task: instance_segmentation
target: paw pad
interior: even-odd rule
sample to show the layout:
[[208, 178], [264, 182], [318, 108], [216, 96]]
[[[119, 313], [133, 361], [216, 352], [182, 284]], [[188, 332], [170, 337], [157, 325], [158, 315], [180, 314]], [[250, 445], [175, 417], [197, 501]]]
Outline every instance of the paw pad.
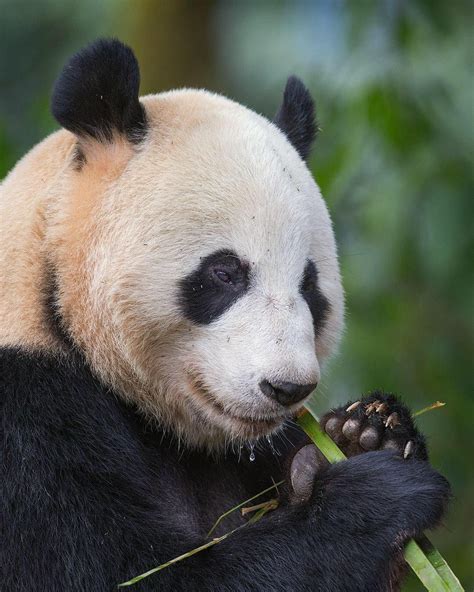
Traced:
[[325, 430], [344, 452], [348, 456], [379, 449], [387, 449], [396, 451], [401, 457], [407, 459], [412, 457], [426, 459], [427, 455], [423, 437], [417, 432], [412, 420], [410, 412], [392, 395], [381, 394], [377, 397], [371, 396], [354, 402], [327, 414], [322, 421]]

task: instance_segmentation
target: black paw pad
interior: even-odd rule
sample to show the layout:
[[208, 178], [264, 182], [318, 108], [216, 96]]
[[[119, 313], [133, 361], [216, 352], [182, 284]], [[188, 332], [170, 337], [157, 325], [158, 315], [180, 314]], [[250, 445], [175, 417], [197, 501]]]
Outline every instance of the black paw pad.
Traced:
[[373, 426], [367, 426], [362, 432], [359, 438], [359, 443], [362, 448], [367, 451], [371, 450], [375, 450], [379, 448], [380, 443], [381, 439], [381, 434], [379, 430]]
[[330, 412], [323, 417], [322, 424], [325, 430], [338, 445], [342, 448], [346, 455], [351, 456], [364, 452], [382, 449], [394, 450], [400, 456], [406, 459], [412, 458], [427, 459], [427, 454], [423, 436], [416, 430], [409, 410], [395, 396], [381, 393], [374, 394]]

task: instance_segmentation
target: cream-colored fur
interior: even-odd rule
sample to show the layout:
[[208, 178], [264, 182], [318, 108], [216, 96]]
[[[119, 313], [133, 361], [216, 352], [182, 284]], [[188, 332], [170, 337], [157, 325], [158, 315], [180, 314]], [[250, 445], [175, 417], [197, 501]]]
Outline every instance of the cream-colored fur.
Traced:
[[[219, 449], [225, 442], [253, 439], [277, 429], [288, 413], [264, 396], [257, 385], [262, 379], [301, 383], [318, 382], [321, 364], [336, 347], [343, 324], [343, 298], [331, 221], [316, 184], [296, 152], [272, 123], [232, 101], [203, 91], [183, 90], [143, 98], [149, 127], [146, 139], [136, 147], [119, 138], [106, 145], [91, 140], [81, 146], [87, 161], [80, 171], [72, 164], [77, 139], [66, 130], [55, 133], [30, 152], [0, 185], [0, 260], [2, 279], [0, 307], [0, 344], [61, 351], [62, 346], [47, 322], [44, 301], [47, 266], [55, 268], [59, 287], [59, 309], [72, 338], [81, 347], [96, 373], [128, 400], [136, 402], [146, 415], [157, 418], [191, 445]], [[196, 326], [184, 319], [178, 304], [178, 282], [199, 265], [200, 258], [219, 249], [231, 249], [250, 262], [253, 281], [250, 290], [217, 320], [207, 326]], [[330, 313], [316, 342], [310, 312], [298, 289], [307, 258], [313, 259], [318, 267], [320, 288], [330, 303]]]

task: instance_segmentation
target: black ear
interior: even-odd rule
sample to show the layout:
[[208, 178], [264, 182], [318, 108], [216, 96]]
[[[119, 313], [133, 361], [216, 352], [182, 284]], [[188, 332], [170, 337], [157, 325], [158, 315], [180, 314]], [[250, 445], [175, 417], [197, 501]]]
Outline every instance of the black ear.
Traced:
[[115, 134], [124, 134], [131, 142], [139, 142], [146, 132], [146, 119], [145, 112], [138, 98], [140, 78], [139, 67], [135, 56], [131, 49], [116, 39], [99, 39], [75, 54], [66, 65], [55, 84], [52, 97], [52, 113], [60, 124], [80, 137], [88, 136], [100, 141], [111, 141]]
[[298, 152], [302, 159], [306, 160], [310, 153], [312, 145], [317, 135], [317, 125], [315, 119], [315, 109], [314, 102], [308, 90], [301, 80], [295, 76], [290, 76], [287, 81], [283, 97], [283, 102], [275, 116], [273, 121], [285, 134], [290, 142]]

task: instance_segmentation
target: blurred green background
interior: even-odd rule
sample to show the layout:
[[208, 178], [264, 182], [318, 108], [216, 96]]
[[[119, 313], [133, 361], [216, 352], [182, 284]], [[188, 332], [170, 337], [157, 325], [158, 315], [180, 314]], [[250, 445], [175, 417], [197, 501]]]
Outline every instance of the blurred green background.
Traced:
[[[271, 117], [277, 108], [286, 77], [294, 72], [304, 79], [316, 99], [321, 131], [310, 165], [332, 212], [338, 239], [347, 298], [347, 329], [340, 353], [328, 370], [315, 403], [318, 411], [377, 387], [400, 393], [415, 410], [441, 399], [448, 404], [419, 418], [419, 425], [430, 439], [432, 461], [452, 482], [455, 497], [445, 527], [431, 537], [469, 590], [474, 587], [474, 483], [472, 453], [474, 411], [472, 370], [473, 352], [474, 253], [473, 202], [473, 7], [472, 2], [415, 0], [348, 1], [287, 1], [84, 0], [0, 1], [0, 179], [25, 151], [57, 127], [48, 110], [51, 86], [65, 59], [82, 45], [99, 35], [116, 35], [134, 48], [142, 68], [142, 94], [183, 86], [205, 87], [225, 94]], [[405, 589], [418, 591], [422, 586], [412, 578]]]

